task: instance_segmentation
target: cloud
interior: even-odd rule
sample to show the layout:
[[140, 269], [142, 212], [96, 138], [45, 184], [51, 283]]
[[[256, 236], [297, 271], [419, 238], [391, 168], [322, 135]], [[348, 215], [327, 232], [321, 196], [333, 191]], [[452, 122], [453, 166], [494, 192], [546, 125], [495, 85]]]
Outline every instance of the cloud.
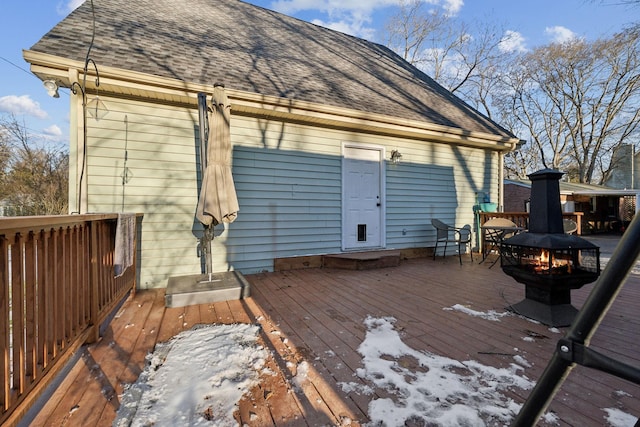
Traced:
[[457, 15], [458, 13], [462, 8], [464, 4], [464, 0], [444, 0], [442, 6], [445, 11], [450, 15]]
[[15, 96], [17, 95], [9, 95], [7, 96], [0, 97], [0, 111], [18, 115], [29, 115], [40, 119], [44, 119], [48, 117], [47, 111], [42, 110], [39, 103], [31, 99], [29, 95]]
[[60, 127], [54, 124], [42, 130], [42, 131], [38, 136], [44, 141], [55, 144], [61, 144], [59, 148], [65, 148], [68, 142], [70, 136], [64, 134]]
[[46, 135], [51, 137], [58, 138], [62, 136], [62, 131], [58, 126], [54, 124], [44, 129], [43, 132]]
[[66, 0], [58, 2], [57, 7], [57, 13], [60, 15], [65, 16], [74, 10], [82, 4], [83, 4], [85, 0]]
[[548, 27], [544, 29], [545, 34], [551, 38], [552, 42], [557, 43], [564, 43], [576, 39], [577, 37], [576, 33], [562, 26], [556, 26], [552, 27]]
[[[326, 15], [326, 19], [314, 19], [312, 23], [352, 35], [371, 40], [377, 30], [371, 26], [373, 14], [379, 10], [399, 5], [400, 0], [276, 0], [271, 2], [269, 8], [278, 12], [292, 16], [300, 12], [313, 11]], [[464, 4], [464, 0], [423, 0], [427, 3], [440, 7], [449, 15], [456, 15]]]
[[331, 22], [327, 22], [317, 19], [311, 21], [313, 24], [328, 28], [333, 30], [352, 35], [360, 35], [363, 31], [369, 33], [369, 29], [364, 29], [356, 23], [343, 20]]
[[301, 11], [309, 10], [313, 10], [322, 12], [332, 16], [337, 14], [341, 14], [358, 11], [370, 14], [376, 9], [398, 4], [398, 0], [370, 0], [366, 1], [358, 0], [345, 0], [341, 1], [329, 0], [277, 0], [272, 2], [270, 8], [279, 12], [287, 14], [294, 14]]
[[376, 31], [371, 25], [374, 10], [397, 4], [397, 0], [370, 0], [366, 1], [358, 0], [346, 0], [339, 2], [332, 0], [277, 0], [271, 3], [270, 8], [279, 12], [290, 15], [294, 15], [299, 12], [312, 11], [319, 12], [327, 17], [323, 19], [317, 18], [311, 21], [315, 24], [348, 34], [368, 39], [372, 39]]
[[499, 44], [499, 49], [504, 52], [525, 52], [528, 50], [525, 45], [525, 39], [522, 34], [516, 31], [511, 30], [507, 30]]

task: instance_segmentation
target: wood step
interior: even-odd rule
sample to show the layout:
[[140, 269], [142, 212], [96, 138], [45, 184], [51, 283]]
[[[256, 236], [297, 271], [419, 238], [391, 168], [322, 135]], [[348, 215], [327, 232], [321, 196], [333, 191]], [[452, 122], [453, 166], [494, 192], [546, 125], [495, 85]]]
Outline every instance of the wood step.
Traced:
[[212, 273], [211, 277], [202, 274], [170, 277], [167, 286], [165, 296], [165, 307], [181, 307], [185, 306], [243, 299], [250, 295], [250, 285], [240, 272], [234, 271], [228, 272]]
[[362, 252], [327, 255], [323, 256], [323, 267], [328, 268], [335, 268], [355, 270], [365, 270], [392, 267], [399, 266], [401, 258], [401, 251], [374, 251], [372, 252]]
[[[349, 253], [308, 255], [279, 258], [274, 258], [274, 271], [284, 271], [315, 268], [331, 267], [325, 263], [325, 258], [341, 258], [354, 259], [358, 258], [363, 259], [369, 259], [369, 261], [357, 262], [351, 262], [342, 260], [338, 260], [341, 264], [335, 268], [343, 268], [358, 269], [358, 264], [361, 266], [368, 263], [375, 264], [371, 259], [379, 257], [384, 257], [389, 254], [395, 256], [398, 252], [400, 260], [431, 257], [433, 253], [433, 247], [425, 248], [417, 247], [412, 248], [370, 251]], [[394, 265], [396, 261], [390, 259], [386, 261]], [[392, 265], [383, 265], [379, 267], [375, 266], [371, 268], [379, 268]], [[330, 260], [329, 263], [333, 262], [335, 260]]]

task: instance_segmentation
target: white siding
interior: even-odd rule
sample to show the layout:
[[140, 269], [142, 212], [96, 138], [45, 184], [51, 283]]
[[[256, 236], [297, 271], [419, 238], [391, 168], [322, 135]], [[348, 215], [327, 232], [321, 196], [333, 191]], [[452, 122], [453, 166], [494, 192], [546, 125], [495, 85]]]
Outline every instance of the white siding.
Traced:
[[[272, 270], [274, 257], [341, 252], [341, 146], [344, 141], [386, 147], [387, 153], [396, 148], [404, 155], [399, 165], [386, 165], [386, 239], [388, 248], [432, 247], [435, 233], [430, 224], [432, 216], [456, 225], [472, 224], [476, 192], [490, 192], [493, 198], [497, 197], [498, 155], [489, 151], [413, 140], [403, 140], [236, 116], [232, 116], [233, 171], [240, 207], [238, 218], [233, 224], [217, 226], [213, 249], [215, 271], [234, 269], [247, 273]], [[201, 273], [197, 249], [201, 226], [195, 218], [199, 175], [197, 110], [178, 106], [164, 106], [107, 98], [108, 115], [98, 122], [90, 118], [87, 179], [90, 212], [144, 212], [140, 287], [164, 287], [169, 276]], [[128, 155], [127, 165], [132, 175], [130, 182], [122, 186], [122, 175], [126, 143]]]

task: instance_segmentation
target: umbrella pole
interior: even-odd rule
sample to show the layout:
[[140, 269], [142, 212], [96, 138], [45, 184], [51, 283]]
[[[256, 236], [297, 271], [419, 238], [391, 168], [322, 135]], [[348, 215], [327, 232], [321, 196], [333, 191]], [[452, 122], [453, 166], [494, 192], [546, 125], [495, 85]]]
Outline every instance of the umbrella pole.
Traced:
[[204, 272], [205, 278], [199, 282], [201, 283], [220, 281], [213, 279], [213, 270], [212, 243], [214, 236], [214, 224], [205, 225], [202, 237], [200, 239], [200, 256], [204, 257], [205, 270]]
[[[200, 161], [201, 181], [203, 180], [203, 176], [207, 166], [207, 147], [209, 130], [208, 125], [206, 92], [198, 92], [198, 99], [199, 126], [200, 146]], [[204, 225], [204, 229], [200, 244], [202, 252], [205, 258], [205, 273], [208, 277], [208, 282], [212, 282], [212, 275], [213, 271], [212, 264], [212, 242], [214, 234], [213, 225], [214, 224]]]
[[208, 276], [208, 281], [211, 282], [212, 280], [212, 274], [213, 270], [212, 261], [212, 244], [214, 227], [211, 223], [211, 225], [206, 226], [204, 233], [205, 243], [205, 263], [206, 273]]

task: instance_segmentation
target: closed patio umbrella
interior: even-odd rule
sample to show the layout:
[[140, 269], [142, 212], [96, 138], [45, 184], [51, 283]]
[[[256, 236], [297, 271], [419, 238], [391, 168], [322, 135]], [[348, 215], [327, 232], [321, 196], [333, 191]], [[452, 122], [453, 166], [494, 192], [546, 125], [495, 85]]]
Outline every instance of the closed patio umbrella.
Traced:
[[225, 92], [224, 85], [216, 84], [214, 88], [212, 103], [212, 110], [209, 117], [209, 132], [204, 163], [202, 183], [196, 215], [199, 221], [206, 226], [232, 222], [236, 219], [239, 208], [231, 170], [230, 110], [230, 104]]
[[[215, 84], [208, 123], [209, 130], [206, 145], [206, 150], [201, 150], [202, 174], [202, 183], [195, 217], [206, 227], [202, 243], [202, 248], [207, 256], [207, 273], [211, 274], [210, 242], [213, 236], [213, 227], [221, 223], [231, 223], [236, 219], [239, 207], [231, 170], [230, 110], [230, 104], [225, 92], [224, 85]], [[200, 123], [201, 129], [205, 128], [204, 123]]]

